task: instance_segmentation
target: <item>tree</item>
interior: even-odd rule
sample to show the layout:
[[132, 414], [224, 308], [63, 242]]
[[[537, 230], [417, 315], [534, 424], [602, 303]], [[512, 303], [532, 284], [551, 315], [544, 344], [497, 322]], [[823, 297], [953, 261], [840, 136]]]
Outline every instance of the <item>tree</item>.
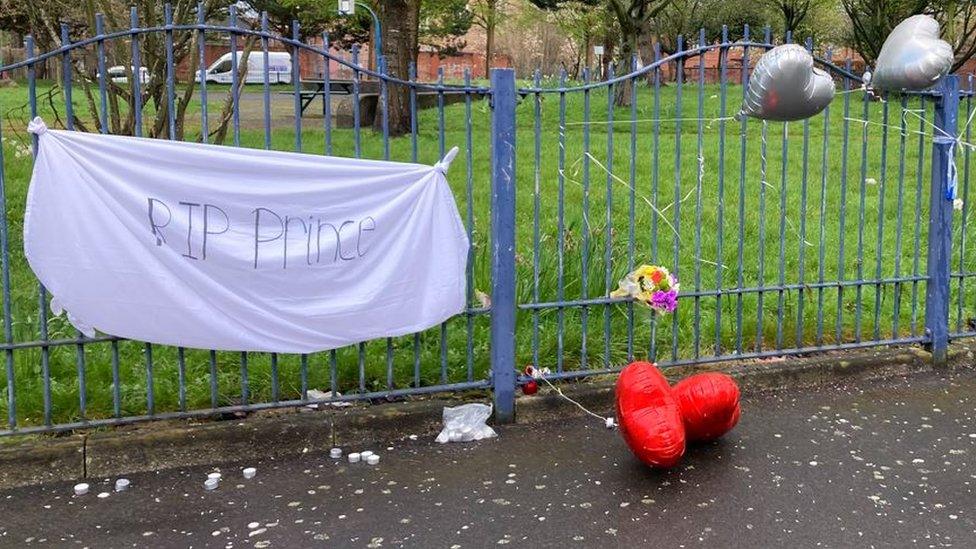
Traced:
[[[620, 32], [620, 45], [618, 59], [629, 67], [631, 57], [638, 52], [638, 43], [641, 35], [646, 33], [657, 16], [672, 3], [672, 0], [608, 0], [610, 12], [615, 16], [616, 23]], [[625, 97], [629, 97], [630, 93], [624, 93]]]
[[[728, 27], [730, 39], [741, 37], [743, 26], [748, 23], [751, 27], [761, 27], [767, 23], [768, 17], [763, 5], [757, 2], [742, 4], [720, 0], [673, 0], [653, 21], [650, 30], [664, 53], [673, 53], [677, 47], [677, 36], [683, 36], [687, 39], [696, 40], [700, 29], [704, 29], [707, 42], [714, 42], [721, 39], [723, 25]], [[650, 51], [651, 39], [641, 41], [641, 57], [646, 60], [652, 55]]]
[[852, 23], [851, 40], [853, 46], [868, 64], [872, 64], [876, 61], [884, 40], [894, 27], [908, 17], [918, 14], [931, 14], [940, 22], [944, 38], [953, 45], [955, 62], [951, 70], [957, 70], [976, 53], [976, 3], [971, 0], [842, 0], [843, 6]]
[[[609, 0], [610, 11], [615, 17], [616, 24], [620, 32], [619, 51], [617, 58], [620, 65], [629, 70], [632, 58], [638, 53], [641, 37], [646, 36], [653, 20], [666, 8], [671, 4], [672, 0]], [[615, 104], [619, 106], [629, 105], [631, 100], [631, 92], [632, 80], [628, 79], [616, 88]]]
[[[267, 12], [271, 30], [283, 36], [291, 37], [293, 20], [299, 22], [299, 38], [304, 41], [328, 31], [331, 44], [341, 48], [349, 48], [356, 44], [375, 43], [373, 19], [365, 9], [357, 9], [353, 15], [339, 15], [336, 2], [332, 0], [241, 0], [255, 13]], [[467, 0], [421, 0], [420, 5], [420, 18], [417, 31], [419, 39], [423, 44], [445, 53], [455, 53], [465, 45], [461, 37], [469, 31], [472, 21], [472, 14], [467, 8]], [[378, 14], [384, 2], [378, 0], [367, 2]], [[373, 56], [369, 55], [369, 63], [373, 63]]]
[[610, 33], [606, 23], [609, 18], [606, 4], [601, 0], [528, 0], [532, 5], [551, 14], [561, 30], [577, 44], [577, 63], [572, 72], [578, 78], [581, 66], [592, 67], [593, 57], [593, 45], [610, 37]]
[[[163, 26], [163, 4], [154, 0], [34, 0], [25, 3], [30, 28], [39, 45], [62, 46], [60, 23], [68, 24], [70, 37], [83, 36], [87, 37], [96, 35], [96, 12], [104, 12], [105, 32], [130, 28], [129, 5], [136, 8], [141, 26], [154, 27]], [[96, 128], [89, 128], [83, 119], [76, 115], [71, 122], [79, 130], [101, 129], [103, 114], [112, 133], [131, 134], [136, 132], [135, 114], [136, 94], [134, 85], [116, 83], [106, 78], [107, 112], [102, 113], [95, 95], [99, 80], [94, 64], [82, 64], [82, 49], [70, 58], [76, 93], [82, 95]], [[153, 115], [145, 128], [138, 128], [149, 137], [169, 137], [169, 102], [166, 96], [167, 51], [164, 33], [144, 33], [139, 37], [140, 65], [147, 68], [148, 77], [141, 87], [138, 99], [143, 108], [151, 106]], [[197, 52], [199, 33], [184, 31], [173, 32], [172, 58], [175, 67], [188, 59], [191, 72], [196, 71], [199, 56], [189, 54]], [[121, 39], [105, 43], [106, 66], [120, 65], [125, 67], [128, 82], [134, 82], [133, 62], [130, 45]], [[184, 133], [184, 117], [195, 87], [195, 78], [173, 102], [174, 137], [182, 140]], [[171, 0], [173, 22], [178, 25], [197, 22], [197, 0]], [[204, 0], [203, 5], [205, 20], [225, 16], [232, 0]]]
[[[705, 9], [704, 3], [700, 0], [673, 0], [661, 10], [658, 16], [653, 19], [644, 35], [653, 34], [654, 38], [660, 45], [661, 50], [666, 54], [671, 54], [677, 51], [677, 42], [679, 35], [687, 38], [697, 36], [698, 29], [703, 27], [704, 21], [703, 16]], [[641, 41], [648, 46], [643, 47], [642, 56], [648, 56], [651, 40]]]
[[292, 21], [299, 21], [299, 38], [304, 41], [311, 36], [315, 36], [326, 30], [330, 30], [344, 23], [353, 22], [349, 26], [360, 31], [365, 30], [368, 36], [368, 17], [363, 17], [359, 14], [353, 18], [341, 17], [337, 12], [336, 2], [329, 0], [243, 0], [246, 5], [257, 14], [264, 12], [268, 14], [269, 26], [273, 32], [286, 37], [292, 37]]
[[418, 35], [420, 43], [436, 50], [442, 54], [447, 55], [456, 53], [464, 48], [466, 44], [462, 37], [468, 32], [472, 25], [474, 15], [468, 7], [468, 0], [424, 0], [421, 5]]
[[[311, 37], [319, 36], [324, 31], [328, 32], [331, 45], [347, 48], [353, 44], [372, 43], [372, 18], [363, 10], [357, 10], [353, 16], [346, 16], [339, 14], [335, 0], [243, 0], [243, 2], [254, 14], [267, 13], [270, 31], [285, 37], [292, 37], [293, 21], [299, 21], [299, 39], [304, 42]], [[372, 69], [375, 56], [369, 55], [366, 61]]]
[[784, 36], [788, 33], [792, 33], [795, 42], [800, 42], [810, 37], [819, 43], [844, 43], [850, 35], [849, 22], [842, 9], [838, 0], [765, 0], [765, 6], [768, 11], [768, 20], [772, 21], [776, 33], [780, 36]]
[[30, 31], [30, 22], [29, 11], [32, 7], [29, 3], [18, 0], [0, 0], [0, 28], [20, 36], [27, 35]]
[[491, 63], [494, 52], [495, 33], [502, 17], [503, 17], [505, 5], [504, 0], [471, 0], [469, 4], [470, 9], [473, 16], [473, 24], [481, 28], [485, 31], [486, 42], [485, 49], [485, 75], [488, 75], [491, 67]]
[[[417, 59], [419, 44], [419, 32], [421, 0], [385, 0], [379, 4], [378, 14], [380, 18], [383, 33], [382, 50], [389, 75], [405, 80], [409, 77], [409, 66]], [[400, 85], [393, 85], [388, 88], [387, 116], [390, 135], [401, 135], [411, 131], [411, 114], [409, 106], [409, 87]], [[382, 123], [381, 117], [376, 117], [375, 127], [379, 127]]]
[[843, 7], [850, 19], [852, 24], [851, 44], [868, 64], [873, 64], [876, 60], [885, 39], [892, 29], [907, 17], [924, 12], [931, 0], [842, 0]]
[[780, 15], [782, 22], [782, 29], [784, 33], [795, 33], [810, 13], [811, 7], [815, 7], [813, 0], [766, 0], [767, 4]]
[[[35, 41], [36, 53], [45, 52], [57, 48], [60, 43], [60, 22], [67, 23], [72, 35], [85, 28], [85, 18], [84, 5], [66, 0], [34, 0], [27, 2], [20, 0], [0, 0], [0, 28], [13, 32], [21, 37], [32, 35]], [[35, 73], [38, 78], [49, 78], [48, 68], [53, 66], [53, 63], [42, 62], [35, 66]]]
[[976, 3], [971, 0], [943, 0], [936, 2], [932, 2], [933, 13], [942, 26], [943, 38], [953, 45], [955, 61], [952, 70], [958, 70], [968, 60], [976, 56]]
[[606, 23], [608, 16], [605, 6], [599, 5], [584, 1], [575, 1], [564, 4], [563, 9], [555, 10], [553, 13], [556, 23], [563, 33], [572, 39], [576, 43], [577, 55], [576, 65], [571, 72], [575, 77], [579, 76], [580, 69], [584, 66], [589, 68], [593, 63], [593, 46], [603, 41], [610, 36]]

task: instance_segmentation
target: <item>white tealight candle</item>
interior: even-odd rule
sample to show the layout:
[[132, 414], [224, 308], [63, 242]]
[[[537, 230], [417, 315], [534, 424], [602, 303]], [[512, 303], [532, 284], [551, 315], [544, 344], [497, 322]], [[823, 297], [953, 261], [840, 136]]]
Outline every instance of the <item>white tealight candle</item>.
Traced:
[[87, 494], [89, 490], [89, 484], [85, 483], [79, 483], [74, 486], [74, 491], [75, 495], [80, 496]]

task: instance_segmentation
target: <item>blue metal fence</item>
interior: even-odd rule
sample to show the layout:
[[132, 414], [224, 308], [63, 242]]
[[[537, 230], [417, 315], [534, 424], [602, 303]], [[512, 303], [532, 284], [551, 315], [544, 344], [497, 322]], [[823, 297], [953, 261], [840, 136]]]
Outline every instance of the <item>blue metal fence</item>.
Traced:
[[[957, 75], [944, 78], [932, 91], [882, 99], [866, 92], [849, 59], [836, 66], [829, 51], [816, 60], [838, 80], [839, 96], [823, 114], [799, 123], [775, 123], [733, 118], [745, 87], [729, 82], [731, 73], [747, 84], [750, 61], [774, 45], [768, 28], [761, 43], [750, 40], [748, 26], [736, 42], [724, 28], [721, 43], [708, 43], [703, 30], [690, 49], [679, 39], [676, 51], [617, 78], [611, 66], [607, 80], [567, 86], [565, 73], [554, 88], [536, 83], [519, 91], [533, 103], [521, 111], [534, 127], [533, 171], [520, 171], [519, 195], [532, 202], [532, 239], [518, 239], [527, 258], [516, 279], [532, 283], [520, 296], [519, 307], [532, 316], [519, 322], [519, 356], [541, 367], [551, 366], [556, 379], [615, 372], [630, 360], [648, 357], [665, 366], [736, 360], [776, 360], [815, 352], [901, 344], [924, 344], [931, 349], [935, 364], [945, 363], [949, 338], [975, 335], [971, 293], [964, 280], [972, 277], [972, 251], [966, 247], [972, 82], [961, 92]], [[681, 278], [680, 308], [670, 317], [655, 316], [626, 300], [607, 297], [620, 278], [640, 263], [664, 264]], [[711, 51], [718, 51], [718, 77], [709, 84], [703, 59]], [[958, 167], [959, 201], [949, 194], [950, 164]], [[964, 137], [956, 136], [961, 101], [966, 120]], [[947, 322], [952, 302], [956, 305], [954, 327]], [[553, 110], [542, 107], [550, 97], [559, 104]]]
[[[61, 430], [163, 418], [206, 416], [341, 400], [401, 399], [417, 394], [491, 388], [499, 421], [512, 420], [523, 364], [551, 367], [555, 379], [614, 372], [631, 359], [649, 357], [666, 366], [736, 360], [771, 360], [828, 350], [899, 344], [927, 344], [936, 363], [945, 362], [948, 339], [975, 335], [973, 246], [967, 246], [972, 78], [963, 92], [953, 76], [929, 92], [880, 101], [864, 91], [849, 59], [836, 66], [828, 50], [817, 61], [836, 78], [840, 94], [824, 114], [793, 124], [734, 119], [753, 61], [774, 42], [768, 29], [762, 41], [752, 41], [747, 27], [736, 42], [725, 29], [718, 44], [699, 39], [642, 67], [635, 60], [598, 82], [585, 70], [579, 83], [562, 74], [518, 83], [511, 69], [495, 69], [487, 86], [473, 85], [468, 73], [461, 84], [427, 83], [387, 74], [385, 59], [375, 72], [360, 66], [356, 48], [349, 59], [331, 52], [327, 34], [321, 47], [303, 43], [297, 22], [289, 39], [270, 33], [266, 15], [251, 29], [241, 25], [232, 9], [228, 25], [207, 25], [202, 9], [195, 24], [175, 24], [166, 6], [162, 26], [141, 27], [133, 9], [129, 28], [106, 33], [101, 15], [96, 17], [95, 37], [72, 41], [66, 26], [58, 50], [37, 55], [28, 36], [27, 58], [0, 70], [27, 69], [27, 101], [0, 105], [0, 186], [5, 380], [7, 425], [0, 435]], [[30, 164], [22, 127], [38, 113], [65, 127], [211, 142], [227, 131], [232, 145], [433, 163], [455, 143], [465, 149], [463, 168], [450, 175], [473, 244], [467, 274], [470, 307], [463, 315], [427, 332], [311, 355], [287, 356], [178, 349], [104, 336], [89, 339], [47, 313], [48, 297], [24, 262], [19, 238]], [[642, 262], [666, 265], [682, 279], [681, 306], [672, 317], [657, 317], [628, 301], [607, 297], [619, 278]], [[208, 38], [226, 38], [232, 55], [232, 85], [216, 88], [205, 80], [205, 43]], [[269, 80], [269, 52], [277, 44], [293, 55], [290, 83], [275, 85]], [[264, 57], [262, 83], [244, 86], [237, 51]], [[322, 96], [303, 86], [301, 65], [311, 57], [320, 61]], [[351, 71], [348, 96], [337, 96], [329, 68], [339, 65]], [[40, 82], [35, 68], [50, 59], [61, 61], [60, 81]], [[946, 197], [951, 164], [958, 168], [959, 202]], [[396, 132], [397, 101], [409, 105], [406, 133]], [[165, 81], [142, 81], [142, 64], [164, 69]], [[180, 56], [201, 82], [176, 80]], [[109, 64], [123, 65], [127, 81], [117, 82], [106, 75]], [[707, 75], [704, 57], [718, 51], [718, 75]], [[305, 113], [307, 99], [322, 100], [321, 112]], [[959, 110], [967, 121], [957, 139]]]

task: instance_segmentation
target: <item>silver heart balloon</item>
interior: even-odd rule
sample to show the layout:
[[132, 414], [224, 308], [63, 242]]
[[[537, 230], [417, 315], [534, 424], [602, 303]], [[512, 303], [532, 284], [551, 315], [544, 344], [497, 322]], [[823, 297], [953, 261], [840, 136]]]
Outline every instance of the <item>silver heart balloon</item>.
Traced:
[[954, 55], [952, 46], [940, 38], [939, 24], [935, 19], [927, 15], [917, 15], [908, 18], [895, 27], [886, 39], [880, 52], [872, 79], [872, 86], [877, 89], [889, 91], [912, 91], [923, 90], [932, 86], [949, 71], [953, 63]]
[[744, 115], [770, 121], [793, 121], [809, 118], [822, 111], [832, 101], [835, 91], [835, 86], [831, 77], [824, 71], [814, 67], [814, 60], [810, 52], [803, 47], [795, 44], [787, 44], [771, 49], [762, 56], [751, 74], [740, 116]]

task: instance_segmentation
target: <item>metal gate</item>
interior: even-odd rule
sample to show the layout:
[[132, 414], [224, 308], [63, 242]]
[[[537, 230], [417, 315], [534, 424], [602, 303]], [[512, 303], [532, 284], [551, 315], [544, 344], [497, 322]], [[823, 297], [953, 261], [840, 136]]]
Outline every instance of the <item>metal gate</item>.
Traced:
[[[679, 38], [676, 51], [666, 56], [657, 48], [653, 62], [640, 69], [636, 60], [618, 77], [612, 64], [601, 82], [585, 71], [582, 83], [568, 84], [566, 72], [545, 83], [537, 72], [533, 85], [521, 88], [519, 196], [524, 222], [519, 225], [519, 307], [523, 313], [516, 330], [520, 360], [552, 369], [554, 379], [615, 372], [630, 360], [650, 358], [664, 367], [734, 360], [784, 360], [793, 355], [898, 344], [928, 344], [936, 363], [945, 363], [948, 338], [975, 334], [972, 289], [964, 286], [975, 257], [966, 244], [972, 90], [959, 91], [959, 76], [948, 76], [931, 91], [883, 99], [866, 92], [850, 58], [836, 61], [829, 50], [814, 55], [818, 65], [834, 76], [839, 95], [824, 113], [802, 122], [776, 123], [736, 117], [753, 63], [774, 44], [767, 28], [762, 41], [754, 41], [747, 26], [735, 41], [724, 28], [719, 43], [707, 41], [704, 29], [691, 46]], [[681, 279], [680, 306], [673, 316], [657, 316], [628, 300], [607, 297], [626, 273], [643, 263], [665, 265]], [[957, 138], [959, 100], [965, 98], [966, 134]], [[958, 174], [958, 200], [951, 191], [954, 168]], [[950, 303], [955, 305], [952, 334], [947, 323]], [[954, 234], [953, 216], [963, 219]]]

